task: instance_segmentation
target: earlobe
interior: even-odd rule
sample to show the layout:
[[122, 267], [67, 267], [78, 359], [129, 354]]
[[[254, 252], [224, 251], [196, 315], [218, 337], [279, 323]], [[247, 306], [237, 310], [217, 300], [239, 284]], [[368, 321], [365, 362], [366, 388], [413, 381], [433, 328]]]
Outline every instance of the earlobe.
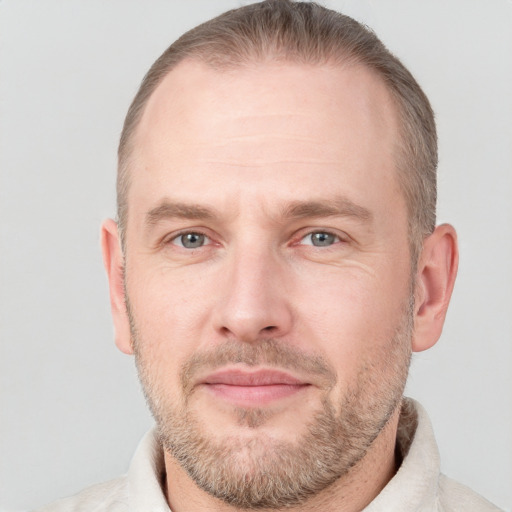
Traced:
[[101, 242], [104, 265], [106, 270], [109, 284], [111, 309], [115, 331], [115, 341], [118, 348], [123, 352], [127, 354], [133, 354], [130, 329], [130, 324], [125, 301], [124, 276], [124, 263], [122, 251], [119, 241], [118, 229], [115, 220], [108, 219], [103, 222], [101, 229]]
[[437, 227], [431, 235], [425, 239], [417, 270], [415, 297], [415, 326], [412, 347], [413, 351], [423, 351], [433, 346], [438, 340], [441, 334], [448, 306], [453, 289], [458, 267], [458, 254], [457, 239], [455, 229], [450, 225], [444, 224]]

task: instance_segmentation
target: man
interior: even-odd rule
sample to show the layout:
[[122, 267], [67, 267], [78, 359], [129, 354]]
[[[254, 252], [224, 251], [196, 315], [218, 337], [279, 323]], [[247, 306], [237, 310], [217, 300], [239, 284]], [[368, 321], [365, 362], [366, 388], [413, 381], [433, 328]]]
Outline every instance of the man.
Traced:
[[433, 510], [499, 510], [478, 495], [440, 474], [438, 454], [426, 413], [419, 404], [402, 398], [412, 351], [428, 350], [439, 339], [455, 278], [458, 258], [455, 230], [449, 225], [435, 226], [437, 148], [435, 127], [429, 102], [409, 72], [385, 49], [375, 35], [351, 19], [317, 6], [281, 0], [246, 6], [193, 29], [171, 46], [150, 69], [127, 115], [119, 148], [118, 189], [118, 222], [105, 221], [101, 234], [109, 282], [117, 345], [124, 353], [134, 354], [142, 385], [158, 427], [143, 439], [126, 477], [91, 488], [46, 510], [202, 510], [282, 509], [336, 511]]

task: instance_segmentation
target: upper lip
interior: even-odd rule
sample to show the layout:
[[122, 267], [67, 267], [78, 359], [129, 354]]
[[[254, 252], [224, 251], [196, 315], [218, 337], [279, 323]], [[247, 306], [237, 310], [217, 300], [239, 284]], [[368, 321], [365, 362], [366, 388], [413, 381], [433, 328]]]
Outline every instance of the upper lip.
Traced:
[[295, 377], [284, 371], [272, 369], [261, 369], [252, 371], [241, 369], [223, 369], [210, 374], [201, 382], [204, 384], [221, 384], [237, 386], [259, 386], [282, 385], [306, 385], [307, 383]]

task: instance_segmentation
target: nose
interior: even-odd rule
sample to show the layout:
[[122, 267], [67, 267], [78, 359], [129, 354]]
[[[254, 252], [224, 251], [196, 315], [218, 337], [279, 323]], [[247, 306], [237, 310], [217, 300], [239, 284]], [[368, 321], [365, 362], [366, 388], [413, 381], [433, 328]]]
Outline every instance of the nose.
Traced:
[[256, 342], [261, 339], [281, 337], [289, 333], [292, 326], [293, 317], [286, 285], [286, 266], [284, 262], [280, 262], [270, 251], [248, 250], [234, 252], [229, 256], [218, 295], [219, 299], [216, 306], [215, 322], [217, 331], [224, 337], [246, 342]]

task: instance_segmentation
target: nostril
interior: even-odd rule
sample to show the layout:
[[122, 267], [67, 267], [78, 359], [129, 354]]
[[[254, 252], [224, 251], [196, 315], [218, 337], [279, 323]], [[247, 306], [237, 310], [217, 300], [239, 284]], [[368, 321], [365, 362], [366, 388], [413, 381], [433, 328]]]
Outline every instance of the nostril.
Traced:
[[263, 329], [265, 331], [272, 331], [276, 329], [276, 326], [268, 326]]

